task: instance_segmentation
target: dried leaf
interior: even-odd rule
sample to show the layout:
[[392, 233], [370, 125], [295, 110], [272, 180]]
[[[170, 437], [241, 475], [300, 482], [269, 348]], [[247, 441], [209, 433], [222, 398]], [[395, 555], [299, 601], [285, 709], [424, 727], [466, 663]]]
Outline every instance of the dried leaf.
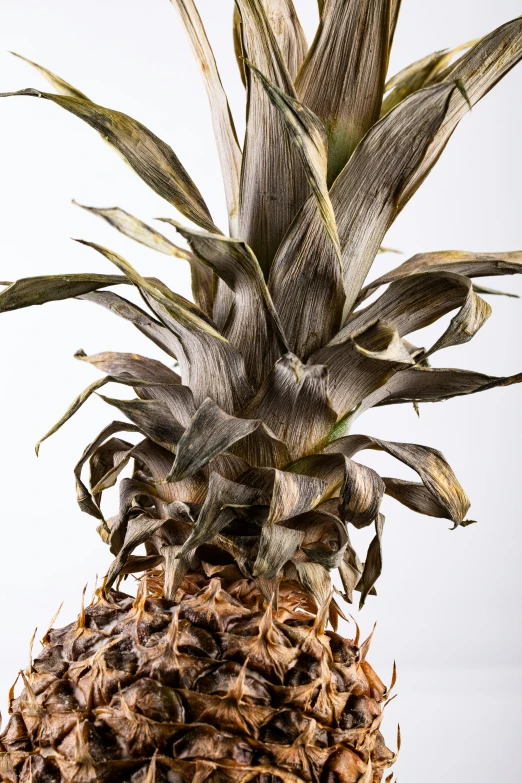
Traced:
[[178, 545], [163, 546], [161, 551], [165, 562], [164, 595], [169, 600], [174, 601], [177, 592], [185, 576], [189, 572], [190, 562], [188, 558], [179, 558], [178, 556], [182, 547]]
[[101, 218], [124, 235], [145, 246], [161, 253], [189, 261], [193, 260], [190, 252], [177, 246], [164, 236], [151, 227], [129, 213], [117, 207], [103, 208], [90, 207], [73, 201], [75, 205]]
[[179, 441], [176, 453], [176, 457], [172, 470], [167, 479], [169, 481], [179, 481], [201, 469], [213, 459], [228, 449], [235, 443], [253, 432], [260, 426], [261, 422], [254, 420], [249, 420], [228, 415], [222, 410], [210, 399], [206, 399], [197, 411], [190, 424]]
[[425, 272], [451, 272], [471, 278], [486, 276], [512, 275], [522, 273], [522, 251], [518, 251], [494, 253], [475, 253], [464, 251], [450, 251], [452, 250], [418, 254], [384, 275], [378, 278], [363, 289], [359, 298], [359, 302], [364, 300], [372, 294], [381, 286], [400, 280], [409, 276]]
[[120, 153], [125, 160], [149, 187], [175, 207], [186, 217], [207, 230], [218, 231], [213, 222], [207, 207], [200, 193], [172, 149], [164, 142], [139, 122], [124, 114], [98, 105], [86, 99], [52, 94], [32, 89], [0, 94], [0, 97], [24, 95], [49, 100], [82, 119], [101, 134], [104, 139]]
[[375, 521], [376, 535], [369, 546], [365, 563], [361, 579], [357, 586], [361, 593], [359, 609], [363, 608], [367, 597], [370, 593], [382, 572], [383, 559], [382, 548], [382, 537], [385, 518], [379, 513]]
[[399, 210], [403, 207], [416, 191], [438, 159], [462, 117], [485, 95], [522, 59], [522, 16], [503, 25], [484, 38], [458, 61], [443, 81], [448, 85], [463, 84], [465, 94], [459, 89], [452, 91], [451, 100], [444, 121], [436, 134], [422, 163], [415, 172], [401, 194], [398, 202]]
[[251, 250], [244, 242], [188, 229], [169, 219], [164, 219], [176, 227], [179, 232], [189, 243], [197, 259], [209, 266], [234, 293], [233, 303], [222, 333], [243, 355], [250, 380], [257, 389], [275, 363], [286, 349], [286, 342], [280, 322], [257, 260]]
[[[278, 110], [273, 106], [259, 82], [247, 74], [248, 92], [248, 104], [247, 125], [241, 177], [239, 235], [253, 250], [266, 278], [275, 253], [286, 231], [308, 194], [303, 187], [307, 181], [295, 171], [295, 151], [284, 129], [284, 122]], [[242, 39], [245, 55], [271, 82], [290, 96], [295, 96], [293, 84], [261, 0], [236, 0], [242, 22]]]
[[115, 285], [128, 284], [128, 280], [123, 275], [101, 275], [93, 273], [69, 274], [23, 278], [10, 284], [0, 294], [0, 312], [6, 312], [35, 305], [41, 305], [48, 302], [68, 299], [80, 296], [99, 289]]
[[37, 70], [58, 93], [62, 95], [85, 100], [89, 100], [86, 95], [70, 84], [62, 79], [54, 73], [23, 56], [14, 52], [9, 52]]
[[259, 548], [252, 572], [254, 577], [263, 577], [270, 580], [277, 578], [285, 564], [293, 557], [299, 548], [304, 538], [304, 533], [302, 532], [275, 525], [269, 525], [262, 529], [259, 541]]
[[84, 483], [81, 478], [82, 469], [85, 464], [107, 439], [117, 432], [125, 431], [134, 432], [139, 432], [139, 429], [135, 426], [126, 422], [120, 422], [116, 421], [105, 427], [93, 442], [88, 445], [84, 451], [74, 470], [76, 485], [77, 501], [82, 511], [100, 520], [104, 520], [101, 510]]
[[86, 206], [73, 202], [78, 206], [106, 220], [109, 224], [128, 237], [152, 249], [170, 256], [186, 260], [190, 264], [191, 270], [192, 293], [196, 304], [208, 317], [212, 316], [214, 294], [213, 289], [213, 273], [195, 257], [192, 253], [176, 245], [154, 229], [123, 210], [118, 208], [96, 208]]
[[[442, 85], [419, 91], [405, 101], [370, 130], [331, 188], [330, 195], [336, 216], [343, 257], [343, 274], [346, 297], [345, 312], [350, 311], [381, 244], [387, 230], [397, 215], [397, 200], [416, 169], [421, 165], [426, 151], [444, 119], [453, 87]], [[316, 212], [311, 209], [309, 200], [292, 225], [284, 245], [284, 253], [278, 253], [271, 276], [276, 280], [280, 275], [279, 264], [286, 268], [301, 268], [301, 274], [308, 274], [325, 263], [320, 257], [326, 252], [322, 222]], [[334, 306], [338, 306], [338, 296], [333, 298]]]
[[306, 55], [308, 47], [305, 35], [300, 23], [292, 0], [262, 0], [268, 20], [276, 38], [278, 45], [292, 81], [294, 81]]
[[243, 358], [239, 353], [192, 304], [163, 286], [158, 286], [158, 281], [152, 282], [142, 277], [120, 256], [94, 243], [82, 242], [98, 251], [119, 268], [139, 289], [147, 303], [174, 336], [178, 345], [176, 353], [180, 366], [180, 371], [183, 383], [192, 390], [196, 404], [200, 404], [209, 396], [228, 413], [240, 408], [253, 393], [246, 376]]
[[109, 591], [126, 563], [129, 556], [136, 547], [143, 543], [149, 538], [165, 523], [166, 519], [155, 519], [143, 514], [136, 517], [133, 517], [128, 520], [123, 547], [119, 552], [109, 569], [104, 587], [105, 591]]
[[418, 473], [423, 483], [439, 504], [446, 509], [447, 517], [457, 526], [463, 521], [469, 508], [469, 501], [467, 497], [441, 452], [429, 447], [412, 444], [393, 443], [362, 435], [351, 435], [334, 442], [327, 447], [326, 452], [331, 453], [339, 452], [350, 458], [360, 451], [366, 449], [375, 449], [383, 451], [394, 457]]
[[347, 458], [345, 465], [345, 478], [341, 493], [339, 512], [341, 519], [352, 524], [359, 529], [366, 527], [376, 520], [385, 490], [385, 484], [379, 475], [374, 470]]
[[131, 322], [136, 328], [170, 356], [175, 359], [180, 345], [174, 335], [161, 323], [150, 316], [150, 314], [140, 308], [133, 303], [111, 292], [97, 291], [77, 298], [95, 303], [104, 307], [120, 317]]
[[173, 418], [167, 405], [160, 400], [124, 400], [109, 398], [103, 395], [99, 395], [103, 401], [119, 410], [132, 422], [139, 427], [141, 432], [166, 449], [174, 453], [176, 445], [183, 435], [184, 429], [182, 425]]
[[298, 572], [299, 580], [307, 592], [315, 598], [319, 607], [323, 607], [330, 600], [332, 588], [330, 576], [328, 570], [318, 563], [308, 562], [296, 562], [295, 566]]
[[391, 0], [376, 0], [361, 2], [357, 0], [329, 0], [325, 5], [318, 30], [305, 62], [296, 81], [296, 89], [299, 97], [323, 122], [327, 130], [329, 140], [328, 153], [328, 183], [332, 183], [343, 168], [359, 142], [378, 119], [381, 106], [388, 60], [390, 32], [390, 10]]
[[287, 445], [290, 457], [294, 459], [318, 447], [327, 437], [336, 419], [336, 415], [329, 403], [328, 394], [328, 373], [324, 366], [304, 366], [293, 354], [286, 354], [277, 363], [257, 394], [241, 412], [241, 416], [252, 419], [261, 419], [277, 439]]
[[347, 339], [344, 334], [344, 342], [330, 344], [313, 355], [309, 360], [315, 364], [325, 364], [328, 368], [328, 395], [339, 421], [373, 391], [381, 386], [395, 372], [414, 363], [404, 343], [393, 326], [383, 321], [378, 321]]
[[472, 41], [451, 49], [447, 49], [435, 52], [419, 60], [404, 68], [387, 82], [385, 88], [386, 96], [383, 101], [381, 112], [381, 118], [406, 98], [414, 92], [434, 82], [436, 76], [442, 72], [451, 62], [457, 53], [474, 45], [478, 41]]
[[232, 236], [237, 236], [237, 230], [239, 203], [239, 190], [242, 155], [227, 98], [221, 80], [213, 52], [207, 37], [203, 23], [193, 0], [171, 0], [172, 4], [177, 8], [182, 19], [196, 59], [200, 67], [209, 99], [215, 136], [221, 165], [229, 216], [229, 223]]
[[135, 354], [110, 352], [105, 352], [88, 356], [81, 350], [75, 353], [75, 358], [91, 365], [100, 371], [115, 376], [127, 375], [138, 380], [168, 385], [174, 385], [182, 383], [179, 376], [172, 370], [159, 361]]
[[260, 493], [258, 489], [235, 483], [224, 478], [215, 473], [211, 473], [208, 486], [208, 492], [192, 533], [183, 546], [182, 550], [178, 556], [183, 557], [197, 547], [211, 540], [236, 517], [235, 506], [249, 506], [257, 503]]
[[346, 297], [344, 290], [342, 267], [323, 220], [318, 211], [315, 197], [311, 197], [305, 204], [279, 247], [270, 272], [269, 286], [291, 349], [304, 360], [327, 343], [341, 328]]
[[260, 81], [273, 105], [280, 111], [287, 130], [301, 160], [311, 190], [316, 199], [320, 214], [340, 262], [341, 253], [335, 217], [329, 195], [327, 181], [328, 151], [328, 141], [324, 126], [314, 113], [303, 104], [274, 85], [252, 64], [247, 63], [254, 74]]
[[422, 484], [406, 481], [399, 479], [386, 477], [383, 479], [386, 489], [386, 494], [392, 497], [396, 500], [412, 510], [424, 515], [440, 518], [447, 518], [447, 510], [444, 506], [440, 504], [430, 491]]
[[352, 328], [358, 330], [380, 318], [393, 323], [401, 337], [429, 325], [458, 306], [459, 312], [452, 320], [448, 328], [426, 355], [449, 346], [464, 343], [472, 338], [491, 314], [491, 307], [476, 294], [469, 278], [450, 272], [441, 271], [416, 274], [395, 280], [379, 298], [365, 309], [354, 313], [336, 339], [343, 340]]
[[269, 509], [265, 525], [275, 525], [305, 513], [316, 507], [324, 496], [327, 486], [323, 480], [294, 472], [290, 472], [269, 468], [263, 469], [252, 469], [240, 477], [240, 482], [257, 489], [262, 493], [263, 498], [268, 499]]
[[115, 383], [130, 386], [147, 386], [151, 385], [149, 381], [140, 381], [136, 379], [109, 375], [94, 382], [78, 395], [62, 417], [38, 442], [35, 448], [37, 456], [41, 444], [60, 429], [80, 408], [91, 396], [108, 383]]
[[390, 21], [390, 35], [389, 48], [391, 51], [399, 18], [402, 2], [402, 0], [391, 0]]

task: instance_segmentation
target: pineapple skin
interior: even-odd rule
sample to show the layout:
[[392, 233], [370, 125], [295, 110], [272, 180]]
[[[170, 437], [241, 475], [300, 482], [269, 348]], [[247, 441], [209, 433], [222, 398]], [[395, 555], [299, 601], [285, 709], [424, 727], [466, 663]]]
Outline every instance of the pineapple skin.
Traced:
[[238, 578], [233, 566], [216, 578], [194, 573], [186, 577], [173, 602], [164, 598], [161, 574], [142, 579], [136, 599], [119, 591], [97, 591], [92, 604], [80, 613], [77, 621], [64, 628], [49, 630], [43, 640], [43, 650], [22, 677], [25, 688], [11, 703], [11, 716], [0, 741], [0, 778], [3, 783], [125, 783], [191, 783], [197, 781], [208, 783], [300, 783], [379, 783], [396, 756], [386, 747], [379, 728], [389, 692], [365, 659], [369, 644], [342, 638], [316, 618], [312, 601], [297, 583], [282, 583], [277, 608], [266, 603], [253, 582]]

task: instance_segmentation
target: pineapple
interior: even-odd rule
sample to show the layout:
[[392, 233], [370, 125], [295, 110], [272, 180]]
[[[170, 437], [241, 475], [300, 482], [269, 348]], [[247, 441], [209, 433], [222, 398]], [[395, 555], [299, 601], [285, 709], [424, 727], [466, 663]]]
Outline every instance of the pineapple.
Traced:
[[[143, 276], [118, 254], [91, 242], [84, 242], [117, 268], [113, 274], [68, 274], [17, 280], [0, 292], [0, 312], [70, 298], [90, 300], [128, 321], [166, 354], [166, 364], [133, 353], [76, 354], [105, 374], [81, 394], [43, 440], [55, 432], [97, 391], [117, 416], [88, 444], [74, 470], [79, 507], [96, 520], [98, 533], [115, 557], [103, 583], [72, 625], [47, 630], [41, 653], [20, 676], [24, 690], [10, 701], [10, 719], [0, 739], [0, 781], [27, 783], [142, 783], [377, 783], [392, 780], [396, 753], [387, 748], [379, 728], [396, 676], [387, 687], [367, 662], [371, 639], [344, 639], [337, 631], [343, 601], [363, 606], [381, 574], [385, 493], [416, 512], [466, 526], [469, 500], [442, 454], [432, 448], [349, 433], [354, 420], [373, 406], [437, 401], [522, 381], [522, 375], [501, 378], [464, 370], [431, 368], [429, 358], [438, 350], [470, 341], [491, 313], [472, 278], [521, 272], [522, 253], [435, 252], [419, 254], [370, 283], [365, 281], [390, 225], [433, 167], [461, 118], [522, 58], [522, 17], [470, 45], [429, 55], [386, 82], [387, 65], [401, 0], [323, 0], [317, 35], [309, 48], [291, 0], [236, 0], [233, 29], [238, 64], [247, 92], [247, 136], [240, 146], [214, 57], [193, 0], [172, 0], [184, 22], [207, 87], [223, 174], [229, 218], [229, 237], [215, 225], [203, 197], [172, 149], [137, 120], [98, 105], [55, 74], [31, 62], [56, 92], [31, 89], [5, 95], [27, 95], [54, 102], [94, 127], [149, 186], [191, 223], [164, 218], [185, 241], [182, 245], [119, 208], [85, 208], [137, 242], [190, 263], [194, 303], [186, 300], [157, 279]], [[381, 450], [418, 472], [419, 482], [382, 477], [355, 458], [366, 449]], [[406, 336], [452, 311], [458, 312], [433, 346], [416, 348]], [[350, 527], [376, 529], [368, 550], [361, 560], [350, 541]], [[102, 493], [119, 483], [120, 507], [112, 519], [103, 514]], [[111, 383], [133, 388], [135, 399], [114, 399], [99, 391]], [[133, 285], [143, 299], [142, 308], [111, 288]], [[128, 574], [139, 575], [136, 597], [120, 591]], [[337, 570], [342, 590], [331, 580]]]

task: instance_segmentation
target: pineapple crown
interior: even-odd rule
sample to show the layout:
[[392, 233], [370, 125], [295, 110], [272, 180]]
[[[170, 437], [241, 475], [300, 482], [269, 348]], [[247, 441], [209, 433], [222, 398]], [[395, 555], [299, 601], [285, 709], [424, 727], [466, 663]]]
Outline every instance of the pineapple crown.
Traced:
[[[241, 147], [213, 54], [194, 0], [172, 0], [183, 20], [207, 89], [224, 181], [230, 237], [217, 228], [201, 194], [173, 150], [136, 119], [98, 105], [47, 69], [30, 62], [52, 85], [56, 94], [30, 89], [4, 95], [27, 95], [51, 101], [84, 120], [115, 148], [145, 183], [192, 223], [188, 226], [165, 217], [186, 242], [188, 250], [121, 209], [84, 207], [142, 245], [190, 263], [194, 304], [157, 279], [140, 275], [126, 260], [104, 247], [84, 241], [114, 265], [120, 274], [71, 274], [20, 279], [0, 293], [0, 312], [70, 298], [95, 302], [131, 323], [177, 363], [173, 368], [135, 354], [76, 355], [106, 374], [83, 392], [45, 437], [57, 431], [93, 393], [112, 382], [134, 388], [135, 400], [102, 398], [128, 420], [111, 422], [85, 450], [75, 469], [79, 507], [99, 521], [99, 531], [115, 556], [107, 578], [108, 588], [122, 575], [163, 566], [166, 596], [173, 599], [187, 571], [202, 568], [208, 576], [227, 570], [256, 581], [268, 601], [282, 580], [300, 583], [322, 609], [332, 601], [330, 570], [339, 569], [348, 602], [358, 590], [363, 604], [382, 571], [383, 497], [385, 493], [417, 512], [465, 525], [469, 501], [442, 453], [426, 446], [389, 442], [349, 432], [352, 422], [373, 406], [437, 401], [522, 381], [522, 375], [500, 378], [463, 370], [430, 368], [429, 359], [436, 351], [471, 340], [492, 312], [472, 278], [521, 272], [522, 253], [431, 252], [419, 254], [366, 286], [365, 282], [388, 228], [431, 170], [462, 117], [522, 58], [522, 17], [475, 42], [427, 56], [385, 81], [401, 0], [319, 0], [320, 24], [309, 48], [291, 0], [236, 0], [233, 28], [237, 61], [246, 90], [247, 121], [245, 142]], [[419, 483], [383, 477], [353, 458], [364, 449], [383, 450], [418, 473]], [[457, 313], [441, 336], [429, 349], [416, 348], [404, 338], [452, 311]], [[120, 481], [120, 510], [114, 518], [105, 520], [101, 507], [103, 491], [113, 486], [130, 461], [133, 475]], [[364, 565], [351, 546], [348, 526], [376, 528]], [[134, 285], [145, 303], [144, 310], [108, 288]], [[139, 433], [143, 438], [137, 445], [118, 437], [125, 432]], [[88, 486], [82, 476], [85, 465], [91, 466]], [[147, 554], [132, 554], [143, 543]]]

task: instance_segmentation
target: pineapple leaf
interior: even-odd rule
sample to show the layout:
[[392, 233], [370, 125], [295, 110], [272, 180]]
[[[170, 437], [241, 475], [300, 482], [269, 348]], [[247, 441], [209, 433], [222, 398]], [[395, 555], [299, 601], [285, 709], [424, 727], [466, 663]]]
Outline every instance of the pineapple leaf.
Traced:
[[350, 459], [346, 459], [345, 468], [345, 477], [340, 497], [339, 514], [342, 520], [351, 523], [358, 529], [365, 528], [376, 520], [385, 490], [384, 482], [374, 470]]
[[76, 484], [77, 501], [81, 510], [86, 513], [100, 520], [104, 523], [104, 518], [99, 506], [95, 501], [92, 495], [83, 482], [81, 478], [82, 470], [85, 464], [97, 451], [107, 439], [117, 432], [127, 431], [128, 432], [139, 432], [138, 428], [132, 424], [125, 422], [114, 421], [103, 430], [92, 443], [87, 446], [83, 453], [81, 458], [74, 468], [74, 472]]
[[[253, 250], [266, 278], [275, 253], [288, 227], [307, 196], [308, 189], [304, 175], [301, 171], [296, 171], [296, 153], [284, 129], [284, 122], [279, 111], [273, 106], [261, 84], [248, 73], [247, 125], [241, 176], [240, 199], [239, 235]], [[275, 85], [289, 95], [295, 97], [293, 84], [261, 0], [236, 0], [242, 23], [242, 38], [245, 56]]]
[[449, 72], [442, 83], [455, 85], [460, 82], [464, 87], [464, 95], [460, 88], [455, 89], [452, 93], [447, 115], [436, 135], [422, 163], [417, 169], [399, 197], [399, 210], [403, 207], [415, 192], [438, 160], [449, 139], [462, 118], [468, 111], [470, 107], [476, 105], [522, 58], [522, 16], [503, 25], [484, 38], [459, 60]]
[[243, 242], [186, 228], [170, 219], [163, 220], [175, 226], [177, 230], [188, 242], [196, 258], [203, 264], [211, 268], [234, 293], [234, 301], [222, 333], [244, 356], [247, 371], [252, 382], [257, 387], [262, 382], [274, 364], [287, 349], [286, 340], [276, 311], [259, 265], [251, 249]]
[[153, 250], [191, 262], [194, 258], [189, 251], [174, 244], [166, 237], [145, 223], [122, 209], [116, 207], [108, 208], [99, 208], [87, 206], [74, 201], [75, 205], [103, 219], [118, 231], [129, 238]]
[[[139, 380], [135, 378], [129, 378], [121, 376], [113, 376], [109, 375], [92, 383], [76, 397], [65, 413], [60, 419], [37, 443], [35, 449], [37, 455], [38, 455], [41, 444], [59, 430], [83, 405], [91, 396], [108, 383], [116, 383], [133, 387], [142, 387], [164, 385], [148, 381]], [[167, 418], [172, 419], [169, 413]]]
[[234, 5], [233, 20], [233, 35], [234, 51], [241, 79], [244, 87], [247, 88], [247, 80], [245, 63], [244, 58], [244, 52], [242, 36], [242, 22], [239, 10], [236, 4]]
[[130, 283], [125, 277], [120, 275], [104, 275], [93, 273], [69, 274], [23, 278], [11, 284], [0, 293], [0, 312], [7, 312], [35, 305], [41, 305], [49, 302], [75, 298], [102, 288]]
[[395, 327], [385, 322], [377, 321], [359, 333], [351, 336], [343, 342], [328, 345], [318, 351], [310, 358], [310, 362], [328, 366], [328, 393], [331, 404], [337, 414], [337, 420], [342, 419], [356, 407], [360, 402], [384, 383], [398, 370], [411, 366], [414, 362], [405, 343], [401, 340]]
[[110, 567], [108, 571], [105, 586], [107, 591], [110, 589], [121, 572], [127, 561], [129, 556], [134, 549], [143, 543], [167, 521], [166, 519], [149, 517], [145, 513], [128, 520], [124, 543]]
[[389, 50], [391, 51], [396, 31], [402, 4], [402, 0], [391, 0], [390, 19], [390, 31]]
[[291, 139], [295, 146], [300, 157], [311, 189], [317, 201], [319, 211], [340, 263], [341, 253], [335, 216], [328, 192], [327, 177], [328, 155], [327, 149], [328, 145], [326, 132], [321, 122], [314, 113], [296, 99], [286, 94], [270, 82], [257, 68], [247, 61], [249, 67], [260, 81], [273, 105], [280, 111]]
[[[303, 207], [292, 227], [280, 245], [270, 272], [269, 286], [292, 351], [303, 357], [307, 357], [326, 343], [337, 333], [341, 326], [346, 299], [341, 268], [335, 247], [328, 234], [324, 221], [317, 208], [316, 199], [313, 195]], [[298, 224], [299, 245], [293, 230]], [[310, 232], [305, 230], [304, 226], [310, 227]]]
[[68, 83], [52, 72], [32, 61], [12, 51], [11, 54], [35, 68], [60, 95], [78, 98], [88, 101], [90, 100], [86, 95], [73, 86]]
[[379, 287], [418, 273], [425, 272], [445, 271], [452, 272], [472, 278], [486, 276], [497, 276], [518, 274], [522, 273], [522, 251], [474, 253], [465, 251], [453, 251], [452, 250], [418, 254], [374, 281], [362, 290], [359, 298], [359, 302], [373, 294]]
[[[321, 289], [328, 284], [331, 304], [325, 314], [325, 325], [317, 316], [309, 319], [309, 312], [315, 314], [314, 308], [296, 308], [286, 315], [286, 309], [291, 307], [288, 290], [281, 303], [275, 293], [281, 286], [281, 279], [300, 280], [299, 290], [313, 303], [309, 288], [302, 283], [303, 269], [314, 288], [317, 269], [325, 269], [330, 248], [326, 247], [320, 218], [310, 198], [293, 223], [275, 259], [271, 275], [271, 288], [288, 336], [299, 334], [298, 345], [310, 343], [319, 319], [322, 329], [321, 338], [331, 339], [339, 327], [339, 304], [345, 296], [344, 311], [350, 311], [380, 246], [387, 230], [395, 218], [398, 193], [422, 159], [444, 118], [453, 87], [437, 86], [414, 94], [371, 129], [337, 179], [330, 192], [343, 252], [343, 285], [330, 271], [324, 284], [320, 277]], [[294, 321], [292, 332], [287, 324], [289, 317]], [[333, 249], [331, 249], [330, 269], [333, 269]]]
[[[174, 419], [166, 402], [159, 399], [137, 399], [127, 400], [115, 399], [99, 394], [98, 396], [106, 403], [116, 408], [122, 413], [146, 435], [153, 441], [174, 454], [176, 445], [183, 435], [184, 428]], [[139, 385], [134, 379], [132, 383]]]
[[478, 43], [479, 39], [465, 43], [452, 49], [447, 49], [435, 52], [415, 62], [403, 69], [389, 80], [385, 86], [385, 96], [381, 110], [381, 118], [406, 98], [414, 92], [436, 81], [436, 77], [446, 69], [457, 53], [470, 48]]
[[[382, 572], [383, 563], [382, 542], [382, 538], [385, 519], [382, 514], [378, 514], [375, 523], [376, 534], [369, 546], [362, 575], [360, 581], [356, 587], [361, 593], [359, 609], [364, 607], [366, 599], [375, 585]], [[372, 781], [372, 776], [369, 776], [368, 781]]]
[[307, 42], [292, 0], [262, 0], [267, 17], [276, 38], [278, 45], [292, 81], [294, 81], [305, 58], [308, 48]]
[[259, 548], [252, 572], [253, 577], [262, 577], [269, 580], [276, 579], [283, 567], [296, 553], [304, 539], [304, 532], [276, 525], [262, 527], [259, 543]]
[[183, 557], [199, 546], [209, 541], [215, 536], [236, 517], [234, 506], [251, 506], [258, 502], [260, 494], [259, 490], [245, 485], [236, 483], [224, 478], [215, 472], [211, 472], [208, 487], [208, 492], [192, 532], [185, 542], [177, 557]]
[[332, 590], [331, 579], [328, 571], [321, 564], [312, 562], [302, 562], [296, 561], [295, 566], [301, 583], [308, 593], [315, 598], [319, 607], [324, 607], [330, 601]]
[[179, 344], [173, 334], [161, 323], [153, 318], [146, 312], [133, 303], [111, 292], [103, 291], [96, 291], [77, 297], [83, 300], [92, 302], [106, 308], [113, 313], [133, 324], [136, 328], [170, 356], [175, 359]]
[[196, 304], [208, 317], [212, 316], [214, 294], [213, 289], [213, 276], [210, 270], [204, 265], [190, 252], [176, 245], [154, 229], [123, 210], [118, 208], [99, 208], [89, 207], [73, 202], [85, 210], [102, 218], [124, 235], [145, 246], [162, 253], [188, 261], [191, 267], [192, 293]]
[[137, 354], [106, 352], [88, 356], [81, 350], [75, 353], [75, 358], [91, 365], [102, 372], [115, 376], [123, 375], [140, 380], [153, 382], [170, 386], [181, 384], [181, 379], [176, 373], [160, 362]]
[[241, 412], [241, 416], [251, 419], [259, 419], [263, 421], [276, 438], [286, 444], [292, 459], [315, 448], [324, 441], [336, 420], [336, 414], [329, 402], [328, 391], [328, 375], [325, 367], [313, 365], [305, 366], [293, 354], [287, 354], [278, 361], [256, 395]]
[[447, 518], [447, 510], [422, 483], [411, 482], [395, 478], [384, 477], [384, 481], [386, 494], [412, 510], [423, 515], [440, 518]]
[[418, 473], [424, 485], [437, 501], [446, 511], [446, 518], [451, 519], [456, 527], [461, 524], [469, 508], [469, 500], [442, 454], [438, 451], [429, 447], [412, 444], [405, 444], [388, 442], [364, 435], [350, 435], [329, 445], [325, 451], [329, 453], [340, 453], [350, 458], [360, 451], [367, 449], [375, 449], [383, 451], [397, 459]]
[[100, 133], [103, 138], [121, 154], [124, 159], [149, 187], [175, 207], [186, 217], [203, 228], [213, 231], [219, 231], [214, 224], [207, 207], [198, 189], [171, 148], [143, 125], [127, 115], [98, 105], [86, 99], [47, 93], [31, 89], [10, 93], [0, 93], [0, 97], [21, 96], [30, 96], [51, 101], [83, 120]]
[[443, 335], [425, 355], [429, 355], [437, 350], [469, 341], [483, 325], [491, 313], [491, 308], [474, 290], [470, 279], [462, 275], [451, 272], [440, 271], [414, 274], [401, 279], [394, 280], [380, 297], [366, 308], [353, 314], [346, 325], [333, 342], [343, 341], [351, 330], [362, 330], [379, 318], [393, 323], [401, 337], [425, 327], [457, 307], [461, 308]]
[[254, 432], [262, 423], [256, 420], [241, 419], [227, 414], [223, 411], [210, 399], [206, 399], [197, 411], [178, 443], [174, 465], [166, 480], [176, 482], [181, 480], [203, 468], [213, 459], [229, 449], [233, 444]]
[[323, 122], [327, 130], [329, 139], [328, 154], [328, 183], [331, 185], [350, 157], [359, 142], [378, 118], [381, 106], [389, 53], [391, 0], [374, 0], [370, 3], [362, 3], [358, 0], [330, 0], [325, 5], [315, 39], [296, 81], [296, 89], [299, 97]]
[[356, 418], [372, 407], [391, 404], [431, 402], [435, 402], [476, 393], [499, 387], [513, 385], [522, 382], [522, 373], [506, 377], [496, 377], [472, 371], [449, 368], [429, 368], [416, 366], [402, 370], [393, 376], [383, 385], [365, 398], [353, 417]]
[[173, 335], [178, 346], [177, 353], [183, 383], [192, 389], [196, 404], [200, 404], [209, 396], [229, 414], [242, 407], [254, 392], [247, 378], [243, 356], [216, 329], [199, 309], [158, 282], [144, 278], [122, 257], [97, 244], [81, 241], [103, 255], [125, 273], [138, 288], [147, 304]]
[[286, 520], [300, 516], [314, 509], [321, 501], [327, 489], [327, 483], [320, 478], [300, 474], [296, 471], [291, 472], [266, 467], [249, 470], [241, 478], [250, 486], [257, 487], [263, 494], [263, 498], [269, 498], [269, 510], [266, 525], [276, 525]]
[[172, 4], [177, 8], [184, 24], [196, 59], [200, 67], [209, 99], [215, 136], [220, 159], [229, 216], [229, 222], [232, 236], [236, 236], [239, 206], [239, 191], [242, 155], [227, 98], [221, 80], [212, 49], [208, 40], [203, 23], [193, 0], [171, 0]]
[[[354, 302], [382, 242], [383, 237], [397, 215], [397, 205], [402, 193], [423, 163], [425, 155], [447, 115], [450, 98], [455, 90], [454, 86], [443, 85], [429, 88], [416, 92], [374, 126], [361, 143], [333, 186], [331, 196], [338, 221], [338, 228], [343, 250], [344, 284], [347, 297], [346, 310], [350, 310]], [[296, 242], [302, 232], [297, 231]]]

